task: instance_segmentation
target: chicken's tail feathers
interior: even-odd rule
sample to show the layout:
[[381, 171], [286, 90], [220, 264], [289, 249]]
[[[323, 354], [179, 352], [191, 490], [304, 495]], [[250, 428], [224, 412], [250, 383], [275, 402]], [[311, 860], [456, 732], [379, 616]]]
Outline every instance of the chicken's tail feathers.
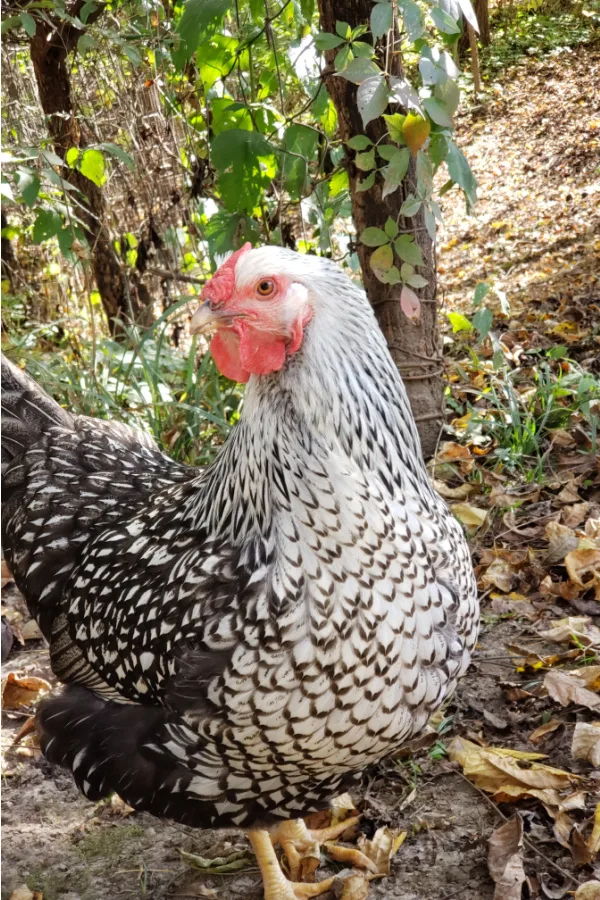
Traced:
[[194, 745], [189, 740], [191, 733], [180, 716], [165, 707], [116, 702], [104, 699], [86, 688], [71, 684], [62, 693], [43, 702], [38, 709], [36, 720], [42, 751], [49, 761], [71, 770], [78, 787], [89, 800], [97, 801], [115, 792], [133, 808], [195, 827], [210, 827], [215, 821], [215, 808], [210, 797], [195, 795], [194, 780], [214, 785], [214, 780], [196, 779], [189, 766], [186, 751], [199, 743], [197, 734], [193, 733]]
[[2, 467], [19, 456], [49, 428], [53, 426], [72, 427], [74, 418], [70, 413], [63, 409], [31, 378], [2, 354], [1, 361], [1, 373], [2, 391], [1, 396], [2, 418]]

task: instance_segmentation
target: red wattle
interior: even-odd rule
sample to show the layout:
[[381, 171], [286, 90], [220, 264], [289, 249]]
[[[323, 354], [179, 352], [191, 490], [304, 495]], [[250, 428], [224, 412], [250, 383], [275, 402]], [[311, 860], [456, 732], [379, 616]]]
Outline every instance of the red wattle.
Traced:
[[282, 338], [253, 328], [241, 319], [234, 326], [235, 331], [239, 334], [239, 357], [242, 367], [250, 373], [258, 375], [265, 375], [280, 370], [285, 363], [286, 353], [286, 343]]
[[245, 383], [249, 380], [251, 372], [243, 366], [240, 357], [240, 339], [234, 331], [229, 329], [223, 329], [216, 333], [211, 341], [210, 348], [213, 358], [218, 369], [224, 376], [236, 382]]

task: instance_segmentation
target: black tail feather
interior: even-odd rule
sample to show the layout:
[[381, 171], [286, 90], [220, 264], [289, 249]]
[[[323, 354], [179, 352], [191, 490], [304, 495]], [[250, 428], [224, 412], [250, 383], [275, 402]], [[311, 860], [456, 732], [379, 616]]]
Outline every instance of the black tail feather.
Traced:
[[184, 794], [193, 774], [187, 766], [173, 755], [166, 746], [169, 740], [166, 725], [185, 725], [179, 716], [164, 707], [121, 703], [103, 699], [87, 689], [74, 685], [68, 687], [59, 695], [42, 702], [35, 719], [43, 753], [49, 761], [71, 770], [78, 787], [89, 800], [97, 801], [115, 792], [132, 807], [196, 827], [209, 827], [215, 819], [211, 802]]
[[17, 457], [39, 438], [49, 427], [57, 425], [72, 428], [74, 419], [70, 413], [60, 407], [33, 379], [2, 355], [1, 369], [2, 391], [2, 461], [3, 465]]

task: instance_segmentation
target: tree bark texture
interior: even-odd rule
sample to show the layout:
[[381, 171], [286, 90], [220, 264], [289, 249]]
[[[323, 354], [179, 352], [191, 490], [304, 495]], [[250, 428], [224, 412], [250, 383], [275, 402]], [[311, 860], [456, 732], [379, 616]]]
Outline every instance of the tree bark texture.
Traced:
[[[491, 40], [491, 36], [489, 14], [489, 7], [488, 0], [473, 0], [473, 6], [477, 19], [479, 27], [479, 33], [476, 37], [483, 47], [489, 46]], [[458, 46], [459, 57], [463, 57], [472, 45], [468, 30], [467, 21], [463, 19], [463, 32], [459, 39]]]
[[[400, 308], [401, 285], [384, 285], [377, 279], [368, 262], [373, 250], [357, 241], [357, 250], [361, 265], [365, 290], [405, 384], [420, 436], [424, 457], [434, 454], [444, 416], [442, 365], [437, 318], [435, 249], [425, 227], [422, 210], [411, 218], [398, 217], [400, 208], [407, 195], [416, 191], [416, 168], [413, 158], [402, 186], [382, 199], [382, 182], [378, 177], [372, 189], [362, 192], [356, 190], [361, 174], [351, 159], [348, 168], [353, 217], [358, 239], [364, 229], [371, 226], [383, 228], [389, 216], [398, 221], [401, 233], [411, 234], [422, 252], [425, 263], [423, 274], [428, 280], [428, 287], [419, 290], [422, 314], [417, 322], [409, 321]], [[386, 129], [382, 119], [373, 120], [365, 130], [356, 102], [357, 86], [333, 73], [334, 50], [326, 54], [330, 74], [326, 76], [326, 85], [336, 107], [341, 138], [346, 142], [355, 135], [366, 133], [375, 143], [385, 135]], [[319, 0], [322, 31], [335, 33], [336, 20], [346, 21], [353, 27], [368, 23], [372, 7], [372, 0]], [[398, 53], [392, 54], [390, 74], [402, 75], [402, 63]]]
[[[146, 321], [151, 312], [148, 307], [142, 284], [128, 278], [115, 251], [107, 225], [104, 198], [101, 188], [78, 171], [65, 165], [62, 174], [66, 180], [80, 191], [81, 206], [77, 212], [85, 226], [91, 250], [93, 272], [111, 333], [116, 336], [122, 329], [121, 323]], [[64, 159], [68, 150], [73, 147], [84, 149], [87, 143], [74, 110], [68, 61], [69, 53], [73, 50], [82, 31], [67, 23], [37, 18], [37, 31], [30, 42], [30, 54], [34, 70], [41, 104], [56, 153]], [[91, 24], [104, 11], [104, 4], [100, 4], [88, 17], [87, 24]], [[70, 16], [77, 16], [85, 0], [76, 0], [69, 9]]]

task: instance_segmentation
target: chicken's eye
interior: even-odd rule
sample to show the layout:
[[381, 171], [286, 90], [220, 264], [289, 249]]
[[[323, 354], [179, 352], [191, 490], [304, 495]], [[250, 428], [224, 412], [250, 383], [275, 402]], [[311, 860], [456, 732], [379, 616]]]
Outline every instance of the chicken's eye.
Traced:
[[257, 293], [262, 297], [266, 297], [272, 295], [275, 288], [274, 281], [266, 279], [259, 282], [256, 287]]

